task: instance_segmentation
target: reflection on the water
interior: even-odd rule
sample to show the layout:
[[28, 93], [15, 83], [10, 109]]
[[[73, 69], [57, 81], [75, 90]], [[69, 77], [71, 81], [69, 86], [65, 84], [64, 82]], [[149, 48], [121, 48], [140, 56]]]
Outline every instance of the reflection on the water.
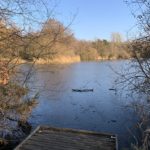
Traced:
[[[128, 61], [107, 61], [103, 62], [87, 62], [77, 63], [69, 65], [40, 65], [36, 66], [37, 71], [32, 78], [35, 82], [32, 83], [32, 87], [35, 88], [35, 87], [41, 91], [41, 95], [39, 99], [39, 104], [37, 108], [33, 110], [32, 116], [29, 121], [35, 126], [40, 124], [44, 124], [53, 126], [82, 129], [89, 130], [104, 132], [109, 132], [113, 133], [118, 134], [121, 147], [128, 145], [129, 147], [129, 136], [131, 137], [130, 133], [128, 129], [132, 130], [131, 126], [132, 127], [136, 121], [136, 117], [133, 111], [127, 107], [125, 107], [129, 99], [119, 95], [121, 94], [113, 90], [108, 90], [114, 87], [114, 81], [118, 76], [112, 71], [111, 67], [113, 67], [116, 71], [122, 69], [122, 65], [126, 65], [124, 64]], [[82, 89], [80, 88], [93, 89], [95, 90], [92, 92], [72, 92], [72, 89]]]

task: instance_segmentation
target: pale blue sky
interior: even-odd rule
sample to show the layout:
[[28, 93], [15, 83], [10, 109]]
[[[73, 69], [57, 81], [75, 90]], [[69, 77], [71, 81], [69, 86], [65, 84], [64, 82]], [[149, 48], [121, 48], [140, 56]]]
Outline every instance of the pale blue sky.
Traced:
[[128, 7], [123, 1], [124, 0], [60, 0], [60, 1], [56, 9], [57, 13], [56, 15], [58, 19], [66, 24], [70, 22], [70, 17], [77, 13], [77, 15], [71, 27], [72, 30], [75, 35], [76, 38], [88, 40], [92, 40], [97, 38], [104, 39], [110, 39], [110, 34], [113, 32], [117, 32], [122, 33], [125, 39], [127, 35], [127, 33], [130, 29], [135, 24], [135, 20], [131, 14], [131, 13]]

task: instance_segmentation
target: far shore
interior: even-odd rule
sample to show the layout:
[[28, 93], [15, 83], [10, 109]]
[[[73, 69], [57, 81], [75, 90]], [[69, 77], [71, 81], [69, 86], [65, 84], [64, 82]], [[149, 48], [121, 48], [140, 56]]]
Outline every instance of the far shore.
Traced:
[[[16, 64], [23, 64], [28, 63], [43, 64], [69, 64], [73, 63], [82, 62], [82, 59], [81, 61], [80, 56], [59, 56], [59, 57], [52, 59], [42, 59], [42, 58], [31, 60], [33, 61], [26, 60], [19, 58], [13, 60], [12, 62]], [[109, 61], [114, 60], [121, 60], [115, 57], [110, 58], [106, 57], [99, 57], [95, 60], [92, 61], [105, 61], [109, 60], [107, 61], [111, 60]], [[125, 59], [131, 59], [129, 58], [122, 58]], [[6, 60], [8, 59], [4, 59], [2, 60]]]
[[58, 56], [57, 58], [51, 59], [43, 59], [39, 58], [39, 59], [33, 61], [37, 64], [65, 64], [78, 62], [82, 61], [80, 60], [80, 56]]
[[[53, 59], [40, 59], [42, 58], [35, 60], [34, 59], [35, 64], [68, 64], [80, 62], [85, 62], [81, 60], [80, 57], [81, 56], [60, 56], [60, 57]], [[114, 60], [121, 60], [121, 58], [119, 59], [115, 57], [110, 58], [106, 57], [99, 57], [95, 60], [92, 61], [105, 61], [109, 60], [107, 61], [111, 60], [109, 61]], [[128, 58], [122, 58], [125, 59], [130, 59]]]

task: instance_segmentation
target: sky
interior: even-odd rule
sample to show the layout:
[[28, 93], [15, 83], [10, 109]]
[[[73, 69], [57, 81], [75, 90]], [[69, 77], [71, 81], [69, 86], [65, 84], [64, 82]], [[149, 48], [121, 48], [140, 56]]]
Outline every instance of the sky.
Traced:
[[122, 1], [124, 0], [60, 0], [56, 8], [56, 17], [65, 24], [68, 24], [71, 20], [72, 17], [76, 15], [75, 19], [71, 25], [70, 27], [76, 38], [86, 40], [93, 40], [98, 38], [101, 39], [105, 39], [109, 40], [112, 32], [118, 32], [123, 35], [124, 39], [128, 38], [128, 33], [130, 30], [135, 24], [135, 20], [133, 16], [132, 17], [129, 7]]

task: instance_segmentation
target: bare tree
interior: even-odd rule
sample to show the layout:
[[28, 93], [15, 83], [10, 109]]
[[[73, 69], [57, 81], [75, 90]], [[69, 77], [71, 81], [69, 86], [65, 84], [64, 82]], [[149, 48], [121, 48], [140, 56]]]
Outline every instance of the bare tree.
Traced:
[[[54, 30], [54, 25], [51, 27], [49, 24], [50, 31], [54, 32], [43, 32], [44, 27], [46, 21], [54, 19], [55, 9], [57, 5], [56, 1], [38, 0], [1, 0], [0, 3], [0, 144], [4, 144], [9, 143], [9, 138], [10, 140], [13, 136], [13, 140], [18, 137], [25, 135], [27, 130], [26, 126], [28, 125], [27, 120], [31, 112], [33, 107], [37, 105], [36, 99], [37, 95], [30, 97], [27, 96], [30, 90], [27, 84], [26, 84], [31, 74], [32, 69], [37, 59], [44, 55], [53, 55], [52, 49], [55, 45], [57, 41], [61, 39], [61, 34], [65, 35], [68, 27], [64, 28], [58, 28]], [[19, 71], [21, 62], [20, 59], [23, 54], [27, 59], [28, 54], [32, 54], [33, 59], [29, 69], [23, 74]], [[48, 39], [47, 42], [41, 42], [42, 37], [49, 37], [49, 41]], [[20, 81], [18, 77], [20, 73], [24, 76]]]
[[[137, 20], [138, 21], [137, 26], [139, 29], [139, 33], [137, 37], [134, 40], [130, 41], [130, 48], [132, 53], [132, 57], [135, 59], [132, 62], [132, 67], [134, 68], [133, 75], [135, 76], [130, 76], [130, 81], [134, 81], [133, 82], [131, 82], [133, 87], [134, 85], [134, 90], [136, 90], [139, 92], [143, 92], [145, 95], [146, 93], [149, 98], [150, 94], [150, 21], [149, 23], [150, 17], [150, 4], [149, 0], [129, 0], [131, 1], [126, 1], [129, 6], [134, 8], [136, 9], [132, 9], [132, 12]], [[132, 80], [133, 79], [135, 80]]]
[[128, 87], [132, 93], [135, 93], [140, 95], [139, 99], [131, 106], [136, 109], [135, 110], [137, 113], [139, 117], [139, 122], [137, 123], [137, 127], [139, 130], [141, 134], [140, 138], [136, 138], [138, 139], [136, 145], [132, 146], [135, 147], [132, 149], [141, 149], [146, 150], [150, 149], [150, 134], [149, 130], [150, 120], [150, 103], [149, 105], [150, 99], [150, 1], [148, 0], [128, 0], [130, 1], [125, 1], [131, 10], [131, 11], [133, 15], [137, 20], [137, 24], [136, 26], [139, 31], [135, 38], [130, 41], [130, 47], [133, 59], [130, 62], [126, 72], [122, 74], [120, 74], [121, 76], [121, 80], [120, 80], [124, 87]]

